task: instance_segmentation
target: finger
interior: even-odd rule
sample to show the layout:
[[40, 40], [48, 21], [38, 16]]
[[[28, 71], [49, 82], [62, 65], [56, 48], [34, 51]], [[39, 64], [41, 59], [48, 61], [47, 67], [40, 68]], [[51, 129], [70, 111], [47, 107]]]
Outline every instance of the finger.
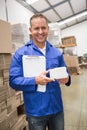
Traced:
[[45, 71], [41, 73], [41, 74], [45, 75], [50, 71]]
[[49, 82], [54, 81], [56, 80], [53, 78], [45, 77], [45, 80]]

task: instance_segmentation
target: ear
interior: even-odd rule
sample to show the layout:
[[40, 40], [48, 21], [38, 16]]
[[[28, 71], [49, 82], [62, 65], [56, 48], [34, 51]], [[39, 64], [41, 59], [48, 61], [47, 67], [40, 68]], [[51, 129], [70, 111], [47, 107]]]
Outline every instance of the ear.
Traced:
[[31, 27], [29, 29], [30, 32], [32, 32]]

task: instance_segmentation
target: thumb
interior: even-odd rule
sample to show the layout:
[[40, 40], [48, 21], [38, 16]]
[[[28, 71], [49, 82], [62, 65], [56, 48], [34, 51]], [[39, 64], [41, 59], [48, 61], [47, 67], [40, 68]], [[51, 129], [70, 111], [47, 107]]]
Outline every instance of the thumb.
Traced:
[[45, 71], [41, 73], [41, 74], [45, 75], [50, 71]]

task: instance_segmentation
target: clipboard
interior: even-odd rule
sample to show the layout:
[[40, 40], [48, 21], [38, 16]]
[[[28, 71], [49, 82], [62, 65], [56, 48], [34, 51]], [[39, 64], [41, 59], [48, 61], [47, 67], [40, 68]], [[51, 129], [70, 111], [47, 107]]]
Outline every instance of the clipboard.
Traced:
[[[23, 73], [24, 77], [36, 77], [37, 76], [46, 70], [46, 60], [44, 56], [37, 56], [23, 55], [22, 59], [23, 67]], [[46, 91], [46, 85], [38, 85], [37, 90], [37, 91], [44, 92]]]

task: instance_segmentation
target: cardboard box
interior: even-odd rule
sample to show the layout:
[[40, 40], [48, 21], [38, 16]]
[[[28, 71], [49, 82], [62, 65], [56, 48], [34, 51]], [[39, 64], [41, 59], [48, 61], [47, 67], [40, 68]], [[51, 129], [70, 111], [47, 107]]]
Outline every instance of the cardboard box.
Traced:
[[7, 21], [0, 20], [0, 53], [12, 53], [13, 52], [12, 49], [12, 44], [11, 31], [11, 27], [10, 23], [6, 22]]
[[72, 56], [65, 54], [66, 55], [62, 55], [64, 56], [64, 60], [65, 60], [67, 66], [70, 67], [79, 67], [79, 64], [77, 56]]
[[66, 67], [58, 67], [56, 68], [50, 69], [50, 77], [54, 79], [60, 79], [68, 77], [68, 74], [66, 70]]
[[68, 36], [70, 37], [66, 37], [62, 38], [62, 47], [66, 47], [77, 46], [76, 41], [76, 40], [75, 36]]
[[[12, 54], [8, 53], [4, 53], [0, 54], [0, 71], [4, 69], [9, 69], [12, 57]], [[0, 47], [1, 47], [1, 46], [0, 45]]]

